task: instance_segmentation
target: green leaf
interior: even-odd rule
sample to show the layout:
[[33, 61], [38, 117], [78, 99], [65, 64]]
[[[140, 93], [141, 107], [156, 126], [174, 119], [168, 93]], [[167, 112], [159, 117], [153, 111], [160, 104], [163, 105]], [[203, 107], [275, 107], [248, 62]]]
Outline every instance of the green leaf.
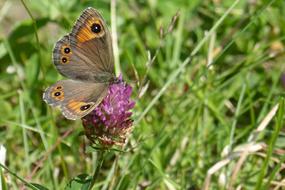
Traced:
[[31, 183], [32, 185], [40, 190], [47, 190], [49, 189], [39, 184], [33, 183]]
[[0, 183], [1, 187], [0, 185], [1, 188], [0, 189], [4, 190], [8, 190], [8, 187], [5, 179], [3, 173], [2, 168], [0, 168]]
[[[37, 52], [37, 49], [34, 42], [33, 43], [34, 37], [34, 28], [32, 20], [25, 20], [14, 26], [11, 32], [8, 37], [8, 41], [10, 45], [13, 52], [16, 52], [15, 55], [16, 60], [20, 62], [28, 58], [36, 52]], [[0, 60], [1, 64], [7, 66], [11, 61], [8, 55], [8, 52], [2, 42], [0, 45]], [[35, 20], [37, 27], [38, 30], [46, 25], [50, 20], [49, 18], [40, 18], [42, 19], [37, 19]]]
[[[32, 20], [26, 20], [15, 26], [9, 36], [9, 42], [15, 42], [20, 38], [27, 36], [33, 36], [34, 34], [34, 28]], [[50, 20], [49, 18], [40, 18], [35, 20], [37, 27], [38, 30], [47, 24]]]
[[87, 190], [90, 184], [91, 178], [91, 177], [86, 174], [81, 174], [77, 176], [70, 181], [65, 188], [65, 190]]

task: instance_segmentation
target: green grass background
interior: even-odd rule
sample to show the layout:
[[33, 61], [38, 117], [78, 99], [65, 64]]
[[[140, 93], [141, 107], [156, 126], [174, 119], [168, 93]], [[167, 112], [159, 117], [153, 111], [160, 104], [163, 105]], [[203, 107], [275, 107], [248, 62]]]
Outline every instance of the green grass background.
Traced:
[[[254, 189], [285, 188], [284, 154], [285, 142], [283, 123], [283, 99], [285, 82], [281, 81], [284, 71], [285, 1], [281, 0], [224, 1], [220, 0], [181, 0], [173, 1], [155, 0], [141, 1], [131, 0], [115, 2], [115, 20], [111, 19], [110, 1], [64, 0], [0, 0], [0, 143], [7, 148], [6, 169], [2, 174], [2, 189], [22, 189], [25, 185], [18, 178], [23, 178], [29, 185], [31, 182], [43, 185], [49, 189], [63, 189], [72, 178], [83, 173], [92, 174], [97, 154], [86, 149], [87, 140], [81, 133], [83, 129], [80, 121], [67, 121], [58, 110], [51, 108], [42, 101], [42, 93], [45, 88], [62, 78], [51, 62], [51, 54], [54, 44], [60, 37], [69, 32], [74, 22], [84, 8], [91, 6], [99, 10], [103, 15], [109, 26], [115, 23], [118, 39], [120, 67], [124, 77], [134, 88], [133, 98], [137, 101], [133, 111], [134, 129], [124, 153], [112, 152], [106, 157], [95, 189], [207, 189]], [[272, 114], [262, 130], [255, 131], [275, 105], [279, 105], [279, 109]], [[180, 15], [174, 24], [170, 22], [178, 10]], [[247, 144], [258, 149], [250, 151], [243, 146]], [[229, 159], [226, 165], [220, 165], [223, 159]], [[161, 36], [161, 27], [167, 35]], [[215, 164], [221, 168], [213, 171]], [[145, 93], [138, 93], [147, 86]], [[173, 29], [167, 33], [170, 24]], [[149, 61], [155, 56], [154, 62]], [[242, 147], [238, 152], [236, 147]]]

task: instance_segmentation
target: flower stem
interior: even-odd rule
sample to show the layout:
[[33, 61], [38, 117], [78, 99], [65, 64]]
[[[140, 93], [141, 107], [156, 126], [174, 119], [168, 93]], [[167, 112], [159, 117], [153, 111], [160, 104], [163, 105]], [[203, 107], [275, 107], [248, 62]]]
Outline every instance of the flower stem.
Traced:
[[103, 149], [102, 149], [98, 151], [98, 156], [96, 169], [95, 170], [91, 181], [89, 186], [88, 190], [91, 190], [95, 183], [97, 179], [103, 163], [104, 161], [105, 150]]

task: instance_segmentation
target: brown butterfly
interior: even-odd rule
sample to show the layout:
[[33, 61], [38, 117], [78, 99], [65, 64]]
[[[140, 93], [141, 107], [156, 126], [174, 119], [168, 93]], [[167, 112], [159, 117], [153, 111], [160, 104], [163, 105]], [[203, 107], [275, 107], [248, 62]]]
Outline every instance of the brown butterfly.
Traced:
[[46, 89], [43, 95], [43, 98], [45, 102], [52, 106], [58, 106], [61, 110], [64, 116], [68, 119], [74, 120], [83, 117], [92, 111], [102, 100], [107, 94], [109, 85], [115, 81], [113, 52], [112, 50], [111, 35], [102, 16], [95, 9], [88, 7], [90, 8], [85, 9], [81, 15], [77, 20], [72, 30], [69, 34], [62, 37], [55, 45], [53, 52], [53, 62], [59, 72], [64, 76], [71, 79], [65, 80], [61, 80]]

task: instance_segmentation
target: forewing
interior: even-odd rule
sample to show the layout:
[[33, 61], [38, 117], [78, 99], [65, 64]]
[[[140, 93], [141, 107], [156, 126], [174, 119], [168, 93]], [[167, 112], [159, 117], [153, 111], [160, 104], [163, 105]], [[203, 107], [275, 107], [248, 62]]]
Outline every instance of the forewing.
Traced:
[[109, 80], [114, 77], [114, 62], [112, 49], [111, 36], [106, 24], [102, 17], [95, 9], [91, 8], [86, 8], [76, 22], [70, 34], [65, 36], [57, 42], [54, 48], [53, 53], [53, 61], [55, 65], [61, 74], [69, 78], [76, 80], [95, 82], [104, 82]]

